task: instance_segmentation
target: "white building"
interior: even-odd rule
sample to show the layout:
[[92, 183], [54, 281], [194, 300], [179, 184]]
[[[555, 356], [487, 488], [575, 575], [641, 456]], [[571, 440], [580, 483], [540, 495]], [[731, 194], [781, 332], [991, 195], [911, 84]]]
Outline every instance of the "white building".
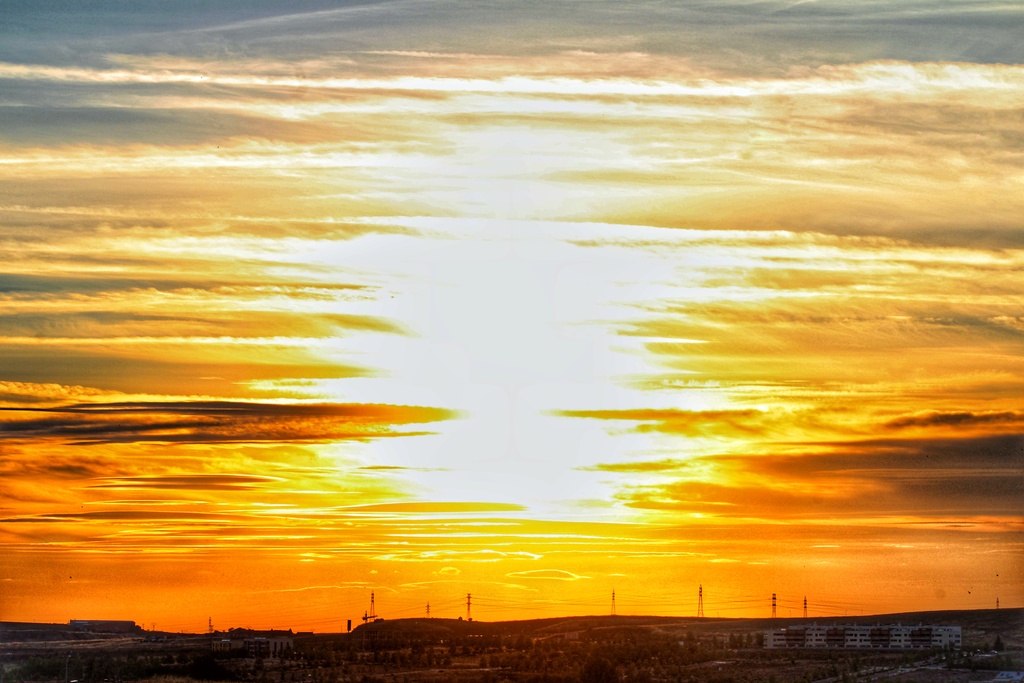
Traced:
[[893, 625], [877, 625], [873, 626], [847, 625], [820, 626], [816, 624], [790, 627], [767, 632], [765, 639], [765, 648], [809, 648], [906, 650], [942, 648], [951, 647], [955, 649], [961, 649], [961, 628], [957, 626], [943, 626], [921, 625], [915, 626]]

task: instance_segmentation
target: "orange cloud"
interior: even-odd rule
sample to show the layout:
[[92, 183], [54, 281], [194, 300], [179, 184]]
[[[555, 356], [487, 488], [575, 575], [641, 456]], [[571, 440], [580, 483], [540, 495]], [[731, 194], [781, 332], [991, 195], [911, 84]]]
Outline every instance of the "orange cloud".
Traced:
[[551, 569], [539, 569], [511, 572], [506, 574], [507, 577], [525, 579], [553, 580], [566, 581], [575, 581], [583, 579], [588, 579], [591, 577], [579, 575], [565, 570]]
[[399, 503], [386, 503], [370, 504], [347, 507], [346, 509], [353, 512], [382, 513], [478, 513], [501, 512], [515, 512], [524, 510], [524, 506], [497, 502], [401, 502]]
[[687, 436], [694, 436], [712, 434], [755, 435], [765, 432], [766, 416], [762, 411], [750, 410], [694, 411], [670, 409], [625, 409], [623, 410], [572, 410], [554, 411], [555, 415], [566, 417], [639, 422], [633, 429], [638, 432], [657, 432]]
[[[700, 470], [715, 472], [715, 482], [691, 476], [653, 484], [626, 487], [617, 495], [628, 507], [708, 514], [722, 519], [809, 520], [840, 522], [852, 518], [874, 518], [879, 525], [886, 519], [969, 519], [981, 515], [997, 521], [997, 526], [1020, 518], [1019, 499], [1024, 493], [1024, 436], [1015, 434], [945, 439], [879, 439], [821, 444], [786, 444], [789, 453], [749, 455], [720, 455], [697, 458], [689, 462]], [[624, 472], [646, 471], [642, 462]], [[650, 471], [666, 473], [657, 462]]]

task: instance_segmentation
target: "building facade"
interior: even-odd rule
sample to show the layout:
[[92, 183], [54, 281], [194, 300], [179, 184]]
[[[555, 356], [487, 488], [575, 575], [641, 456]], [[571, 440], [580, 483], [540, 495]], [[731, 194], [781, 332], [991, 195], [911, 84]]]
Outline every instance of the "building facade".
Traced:
[[277, 637], [258, 637], [247, 639], [244, 642], [248, 656], [260, 659], [265, 658], [278, 658], [282, 656], [293, 649], [293, 638], [289, 637], [275, 636]]
[[139, 633], [142, 629], [134, 621], [120, 620], [83, 620], [71, 619], [69, 623], [70, 628], [78, 630], [96, 633]]
[[256, 632], [239, 629], [233, 629], [226, 638], [219, 638], [211, 641], [211, 648], [215, 653], [223, 655], [233, 655], [244, 651], [246, 656], [259, 659], [272, 658], [278, 658], [293, 650], [294, 646], [294, 636], [289, 632], [276, 631]]
[[794, 648], [867, 649], [900, 650], [916, 650], [940, 648], [961, 649], [961, 628], [957, 626], [944, 626], [922, 625], [915, 626], [893, 625], [877, 625], [871, 626], [847, 625], [820, 626], [816, 625], [793, 626], [767, 632], [765, 638], [765, 647], [771, 649]]

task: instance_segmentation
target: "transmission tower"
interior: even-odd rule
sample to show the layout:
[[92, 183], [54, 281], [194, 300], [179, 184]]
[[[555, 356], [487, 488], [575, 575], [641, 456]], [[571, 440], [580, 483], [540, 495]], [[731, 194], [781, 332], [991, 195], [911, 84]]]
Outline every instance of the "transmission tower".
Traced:
[[616, 615], [616, 599], [615, 592], [614, 588], [612, 592], [611, 611], [611, 615], [614, 616]]
[[808, 615], [807, 612], [807, 600], [806, 596], [804, 596], [803, 605], [803, 618], [806, 619]]
[[697, 617], [704, 617], [703, 597], [702, 590], [702, 583], [699, 587], [698, 596], [698, 600]]
[[467, 621], [472, 621], [471, 612], [471, 594], [467, 592]]
[[999, 599], [997, 596], [996, 601], [996, 609], [999, 609], [1000, 607], [999, 603]]
[[364, 612], [364, 616], [362, 618], [363, 622], [369, 623], [374, 621], [378, 618], [375, 613], [375, 596], [373, 592], [371, 592], [371, 600], [370, 609], [368, 613]]
[[772, 595], [772, 607], [771, 618], [774, 619], [776, 618], [776, 595], [774, 592]]
[[426, 614], [427, 618], [430, 618], [430, 606], [429, 601], [426, 605]]

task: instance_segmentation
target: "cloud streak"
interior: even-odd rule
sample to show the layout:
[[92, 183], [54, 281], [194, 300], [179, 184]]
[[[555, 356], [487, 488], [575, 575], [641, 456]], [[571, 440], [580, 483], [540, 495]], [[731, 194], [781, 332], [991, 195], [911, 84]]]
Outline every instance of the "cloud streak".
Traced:
[[[1024, 436], [1014, 435], [939, 439], [898, 439], [843, 442], [827, 445], [807, 443], [791, 454], [706, 456], [689, 463], [690, 469], [668, 469], [657, 463], [638, 463], [624, 472], [655, 472], [673, 477], [668, 481], [626, 489], [620, 496], [625, 504], [647, 509], [696, 512], [723, 520], [756, 518], [791, 519], [841, 524], [850, 519], [875, 519], [875, 524], [906, 523], [911, 520], [966, 520], [990, 518], [999, 526], [1019, 522], [1020, 512], [1015, 502], [1024, 491], [1019, 474], [1024, 470]], [[602, 471], [621, 471], [613, 466]]]
[[539, 569], [537, 570], [528, 570], [508, 573], [506, 576], [512, 578], [534, 580], [545, 580], [574, 581], [592, 578], [587, 576], [578, 575], [568, 571], [555, 569]]
[[453, 418], [457, 415], [449, 410], [422, 407], [363, 404], [279, 404], [223, 401], [190, 401], [185, 402], [117, 403], [78, 404], [54, 408], [4, 409], [10, 417], [22, 413], [44, 413], [46, 417], [31, 419], [9, 419], [0, 424], [0, 428], [9, 438], [18, 440], [53, 439], [84, 445], [106, 443], [246, 443], [269, 442], [317, 442], [382, 438], [412, 434], [395, 429], [406, 425], [429, 423]]
[[632, 428], [639, 432], [653, 431], [686, 436], [693, 436], [712, 433], [726, 433], [744, 435], [757, 435], [764, 432], [765, 415], [761, 411], [753, 410], [707, 411], [691, 411], [667, 409], [635, 409], [631, 410], [619, 410], [559, 411], [555, 414], [564, 417], [569, 417], [641, 423]]
[[899, 417], [889, 421], [884, 425], [891, 429], [902, 429], [920, 427], [945, 427], [969, 429], [976, 427], [999, 427], [1004, 425], [1014, 428], [1020, 428], [1024, 422], [1024, 412], [1016, 411], [997, 411], [983, 412], [961, 411], [930, 411]]

